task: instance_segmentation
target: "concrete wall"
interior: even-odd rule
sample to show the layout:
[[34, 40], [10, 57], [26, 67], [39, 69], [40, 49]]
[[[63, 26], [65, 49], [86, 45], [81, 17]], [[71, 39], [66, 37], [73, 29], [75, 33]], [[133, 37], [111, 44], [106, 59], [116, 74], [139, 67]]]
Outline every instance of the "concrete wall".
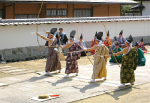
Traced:
[[[38, 46], [36, 34], [29, 34], [34, 32], [36, 32], [36, 25], [20, 25], [16, 26], [0, 26], [0, 39], [1, 43], [0, 48], [0, 54], [4, 56], [6, 60], [17, 59], [19, 60], [20, 58], [24, 59], [35, 58], [39, 58], [46, 57], [47, 53], [47, 49], [44, 47], [42, 47], [43, 51], [44, 52], [41, 52]], [[134, 42], [137, 41], [139, 42], [142, 37], [144, 37], [144, 42], [145, 44], [149, 44], [150, 42], [150, 28], [149, 30], [150, 25], [150, 21], [127, 21], [125, 22], [107, 22], [87, 23], [78, 23], [79, 29], [79, 34], [83, 34], [84, 41], [86, 41], [86, 45], [89, 47], [90, 46], [90, 42], [93, 38], [95, 34], [96, 31], [102, 31], [104, 34], [103, 39], [106, 37], [105, 30], [103, 26], [105, 23], [107, 30], [109, 30], [111, 40], [114, 36], [118, 36], [120, 31], [123, 30], [123, 34], [126, 38], [127, 37], [131, 34], [134, 38]], [[43, 29], [47, 31], [48, 31], [53, 27], [58, 27], [56, 28], [63, 27], [64, 31], [65, 33], [66, 31], [68, 38], [71, 31], [72, 30], [77, 30], [77, 28], [75, 24], [73, 23], [69, 24], [42, 24], [38, 26], [39, 30], [39, 32], [43, 32]], [[40, 45], [44, 45], [45, 43], [46, 42], [39, 37], [39, 39]], [[78, 41], [78, 36], [77, 34], [75, 35], [76, 41]], [[42, 35], [46, 36], [48, 35], [43, 33]]]
[[145, 16], [150, 15], [150, 1], [142, 1], [143, 6], [145, 6], [145, 7], [142, 11], [142, 16]]

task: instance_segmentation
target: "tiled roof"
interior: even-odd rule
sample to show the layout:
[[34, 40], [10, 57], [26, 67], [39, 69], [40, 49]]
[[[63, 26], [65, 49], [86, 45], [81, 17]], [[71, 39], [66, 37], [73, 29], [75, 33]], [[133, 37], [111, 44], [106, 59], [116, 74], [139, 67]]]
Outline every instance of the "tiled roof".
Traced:
[[[94, 3], [98, 4], [96, 3], [101, 4], [135, 4], [136, 3], [137, 5], [137, 2], [130, 0], [43, 0], [44, 3], [64, 3], [68, 4], [72, 3], [70, 4], [78, 3], [82, 3], [89, 4], [87, 3], [92, 4], [96, 4]], [[41, 0], [0, 0], [0, 3], [24, 3], [28, 2], [35, 3], [40, 3], [43, 1]]]
[[[150, 16], [121, 16], [119, 17], [87, 17], [71, 18], [61, 18], [61, 20], [60, 22], [60, 18], [41, 18], [38, 20], [38, 24], [53, 24], [66, 23], [70, 24], [68, 23], [76, 23], [74, 22], [81, 23], [79, 22], [84, 23], [93, 22], [91, 23], [100, 22], [112, 22], [127, 21], [148, 21], [150, 20]], [[37, 19], [2, 19], [1, 21], [0, 19], [0, 24], [1, 26], [12, 25], [16, 26], [19, 25], [26, 25], [35, 24], [37, 23]]]

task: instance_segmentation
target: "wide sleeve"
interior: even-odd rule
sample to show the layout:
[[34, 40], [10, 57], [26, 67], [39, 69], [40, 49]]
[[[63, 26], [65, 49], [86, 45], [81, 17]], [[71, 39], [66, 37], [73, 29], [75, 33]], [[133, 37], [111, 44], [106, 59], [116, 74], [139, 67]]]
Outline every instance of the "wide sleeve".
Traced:
[[134, 54], [134, 65], [133, 69], [136, 70], [138, 63], [138, 54], [136, 50], [135, 50], [133, 54]]

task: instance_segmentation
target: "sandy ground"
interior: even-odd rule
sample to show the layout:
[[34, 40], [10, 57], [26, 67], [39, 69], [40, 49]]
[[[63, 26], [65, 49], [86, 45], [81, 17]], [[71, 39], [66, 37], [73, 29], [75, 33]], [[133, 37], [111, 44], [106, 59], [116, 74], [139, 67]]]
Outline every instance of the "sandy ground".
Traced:
[[150, 91], [149, 93], [150, 89], [150, 83], [148, 83], [146, 84], [140, 85], [135, 88], [134, 87], [132, 88], [128, 88], [120, 91], [116, 91], [114, 92], [108, 93], [94, 97], [86, 99], [80, 100], [81, 101], [71, 102], [74, 103], [150, 103]]

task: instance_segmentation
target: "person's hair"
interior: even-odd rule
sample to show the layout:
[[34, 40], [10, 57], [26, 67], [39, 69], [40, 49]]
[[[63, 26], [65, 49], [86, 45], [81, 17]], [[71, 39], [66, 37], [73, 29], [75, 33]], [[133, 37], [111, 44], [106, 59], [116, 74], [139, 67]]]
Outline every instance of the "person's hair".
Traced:
[[63, 28], [59, 28], [59, 30], [63, 30]]

